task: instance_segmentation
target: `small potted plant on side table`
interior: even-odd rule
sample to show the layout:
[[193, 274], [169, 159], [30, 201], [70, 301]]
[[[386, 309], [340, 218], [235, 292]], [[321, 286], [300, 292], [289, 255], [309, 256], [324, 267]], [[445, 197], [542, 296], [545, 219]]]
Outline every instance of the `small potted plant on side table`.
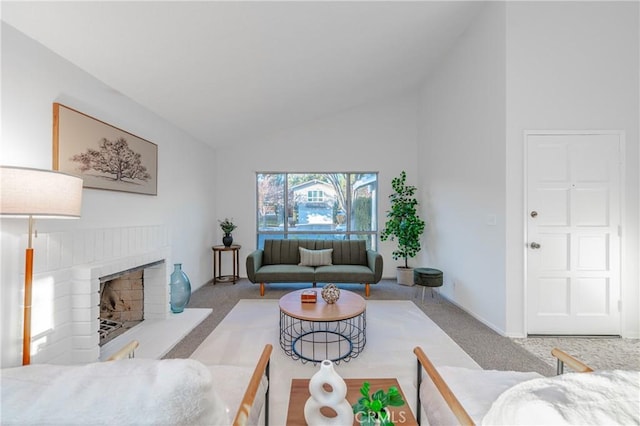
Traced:
[[363, 426], [394, 426], [390, 413], [386, 406], [401, 406], [405, 404], [401, 394], [395, 386], [391, 386], [388, 391], [378, 390], [370, 395], [370, 383], [365, 381], [360, 390], [362, 396], [357, 403], [352, 406], [355, 417], [359, 424]]
[[220, 226], [224, 234], [222, 241], [225, 247], [230, 247], [233, 242], [233, 238], [231, 234], [232, 231], [238, 227], [232, 221], [226, 218], [222, 221], [219, 220]]

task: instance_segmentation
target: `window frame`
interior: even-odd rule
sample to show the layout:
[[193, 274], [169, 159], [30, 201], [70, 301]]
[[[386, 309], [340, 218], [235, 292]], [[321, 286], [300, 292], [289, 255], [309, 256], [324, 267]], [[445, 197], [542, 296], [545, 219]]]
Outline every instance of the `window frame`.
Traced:
[[[277, 236], [283, 239], [291, 239], [297, 236], [327, 236], [344, 235], [347, 240], [357, 239], [361, 236], [365, 236], [365, 241], [370, 242], [370, 248], [376, 251], [379, 244], [379, 232], [377, 220], [379, 216], [379, 192], [378, 188], [379, 176], [379, 171], [320, 172], [296, 172], [274, 171], [256, 171], [255, 176], [255, 217], [256, 247], [260, 248], [261, 237]], [[291, 231], [286, 211], [289, 204], [289, 175], [317, 175], [334, 174], [341, 174], [345, 176], [346, 185], [345, 194], [345, 218], [344, 222], [346, 226], [344, 231], [329, 230]], [[260, 175], [283, 175], [283, 195], [282, 204], [284, 208], [283, 228], [275, 230], [260, 230], [260, 190], [259, 179]], [[351, 180], [353, 175], [375, 175], [375, 181], [372, 212], [371, 230], [361, 231], [352, 230], [352, 209], [353, 197]], [[326, 195], [323, 190], [323, 199], [326, 200]]]

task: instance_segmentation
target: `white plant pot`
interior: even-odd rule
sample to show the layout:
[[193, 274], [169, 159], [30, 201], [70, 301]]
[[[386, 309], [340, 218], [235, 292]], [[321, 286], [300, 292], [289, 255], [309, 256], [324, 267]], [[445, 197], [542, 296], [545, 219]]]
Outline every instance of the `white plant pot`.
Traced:
[[403, 267], [397, 267], [397, 283], [401, 285], [412, 286], [414, 285], [413, 272], [413, 268], [411, 267], [407, 268]]

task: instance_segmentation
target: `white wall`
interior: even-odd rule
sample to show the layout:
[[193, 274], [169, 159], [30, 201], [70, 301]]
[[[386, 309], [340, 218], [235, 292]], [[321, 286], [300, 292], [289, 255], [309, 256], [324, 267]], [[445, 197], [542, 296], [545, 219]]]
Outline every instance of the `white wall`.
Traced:
[[442, 270], [444, 275], [443, 294], [493, 328], [501, 332], [505, 329], [504, 307], [505, 303], [505, 147], [505, 97], [504, 4], [496, 3], [485, 7], [429, 77], [421, 93], [419, 151], [419, 185], [425, 202], [421, 208], [428, 223], [426, 234], [426, 251], [422, 256], [424, 265]]
[[[83, 190], [82, 218], [74, 221], [41, 220], [37, 224], [38, 231], [45, 233], [64, 231], [142, 227], [149, 225], [164, 227], [168, 232], [172, 255], [168, 262], [181, 262], [195, 289], [212, 278], [211, 247], [217, 227], [215, 208], [215, 176], [213, 169], [215, 158], [213, 150], [99, 81], [6, 24], [2, 23], [2, 135], [0, 142], [0, 164], [52, 169], [52, 102], [62, 103], [158, 144], [158, 196], [152, 196], [88, 189]], [[2, 362], [3, 367], [19, 363], [22, 322], [21, 313], [24, 261], [24, 236], [27, 231], [27, 220], [5, 219], [1, 221], [2, 241], [0, 287]], [[36, 251], [36, 266], [40, 262]]]
[[640, 324], [638, 299], [639, 273], [638, 268], [639, 250], [638, 246], [639, 142], [639, 2], [507, 2], [507, 100], [506, 178], [507, 200], [506, 256], [507, 293], [506, 297], [507, 335], [521, 335], [524, 331], [524, 243], [524, 178], [522, 169], [524, 162], [524, 130], [623, 130], [626, 134], [626, 202], [623, 213], [622, 249], [623, 337], [639, 337]]
[[[240, 227], [233, 232], [234, 241], [242, 245], [241, 254], [241, 275], [246, 276], [244, 261], [247, 254], [256, 248], [256, 172], [312, 172], [379, 171], [379, 230], [384, 226], [384, 212], [389, 209], [388, 197], [391, 191], [391, 179], [406, 170], [409, 184], [417, 184], [417, 161], [415, 157], [417, 137], [416, 121], [417, 99], [416, 95], [407, 95], [370, 104], [310, 123], [258, 139], [249, 141], [251, 148], [247, 149], [245, 144], [217, 150], [216, 177], [220, 183], [216, 196], [219, 218], [233, 217]], [[395, 248], [394, 243], [384, 242], [378, 247], [385, 260], [383, 277], [395, 277], [395, 263], [390, 254]], [[221, 241], [222, 236], [219, 229], [215, 241]]]
[[[485, 323], [506, 335], [522, 336], [526, 333], [524, 289], [524, 130], [572, 130], [589, 129], [625, 130], [626, 134], [626, 202], [624, 209], [622, 260], [623, 337], [638, 337], [640, 324], [638, 259], [639, 127], [639, 14], [637, 2], [503, 2], [488, 4], [429, 77], [422, 91], [419, 118], [419, 168], [425, 215], [429, 221], [423, 262], [445, 271], [444, 294]], [[495, 214], [496, 226], [490, 225]]]

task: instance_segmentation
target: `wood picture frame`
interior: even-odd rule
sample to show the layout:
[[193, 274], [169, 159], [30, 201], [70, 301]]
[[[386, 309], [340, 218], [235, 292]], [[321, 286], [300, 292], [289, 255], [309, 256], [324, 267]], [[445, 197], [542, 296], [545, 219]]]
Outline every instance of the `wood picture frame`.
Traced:
[[83, 113], [59, 103], [53, 103], [53, 169], [82, 177], [84, 188], [90, 188], [153, 195], [157, 195], [157, 173], [158, 149], [156, 144]]

